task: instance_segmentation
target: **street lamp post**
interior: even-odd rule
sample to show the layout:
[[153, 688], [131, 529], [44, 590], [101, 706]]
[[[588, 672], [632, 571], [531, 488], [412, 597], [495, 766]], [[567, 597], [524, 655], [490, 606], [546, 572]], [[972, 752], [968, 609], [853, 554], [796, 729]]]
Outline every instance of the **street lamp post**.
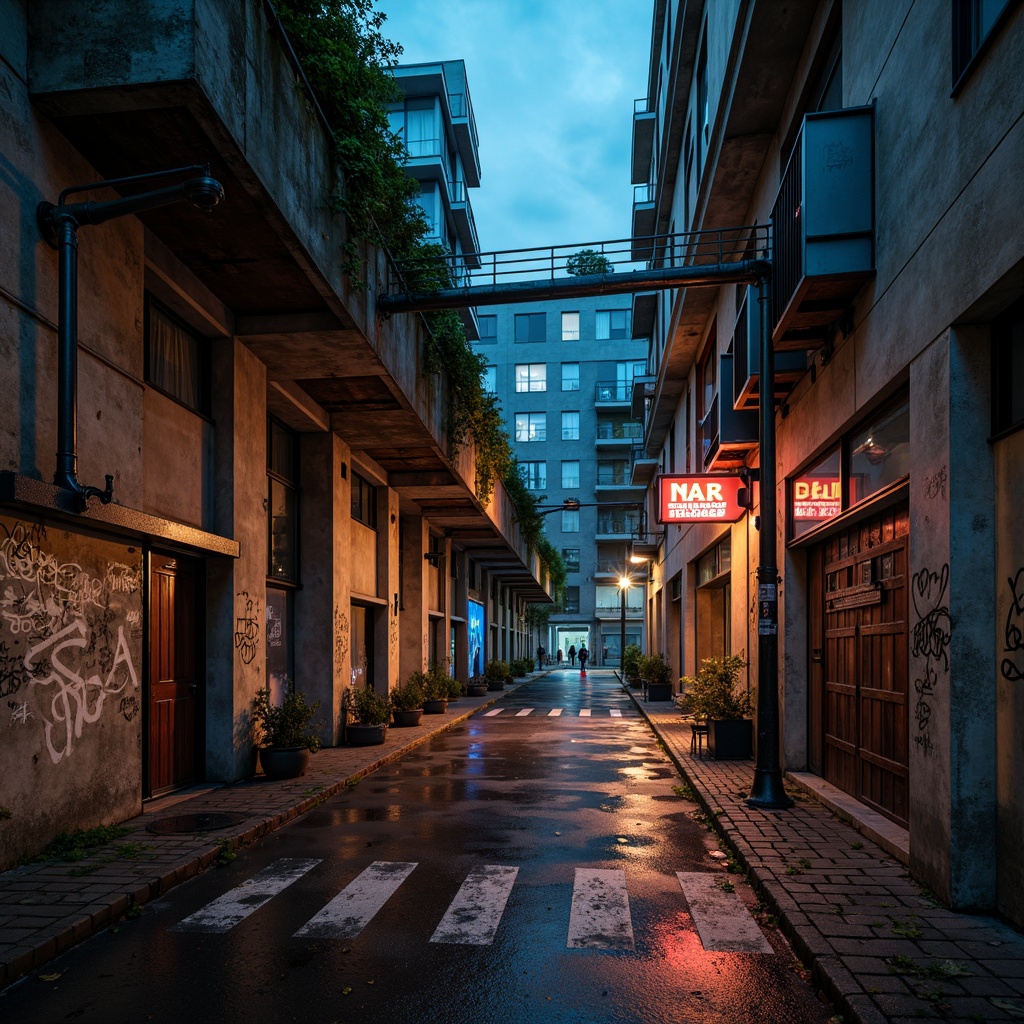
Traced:
[[629, 576], [624, 574], [619, 578], [620, 594], [620, 679], [625, 684], [624, 669], [624, 658], [626, 630], [626, 594], [631, 584], [631, 580]]

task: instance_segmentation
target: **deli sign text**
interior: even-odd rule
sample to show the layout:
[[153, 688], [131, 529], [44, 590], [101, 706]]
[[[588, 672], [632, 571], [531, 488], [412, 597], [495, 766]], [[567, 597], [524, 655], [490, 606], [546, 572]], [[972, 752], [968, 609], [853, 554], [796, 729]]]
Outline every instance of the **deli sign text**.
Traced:
[[738, 475], [706, 474], [702, 475], [676, 476], [663, 475], [658, 478], [658, 522], [662, 524], [704, 522], [737, 522], [747, 509], [739, 503], [739, 490], [744, 487], [744, 480]]

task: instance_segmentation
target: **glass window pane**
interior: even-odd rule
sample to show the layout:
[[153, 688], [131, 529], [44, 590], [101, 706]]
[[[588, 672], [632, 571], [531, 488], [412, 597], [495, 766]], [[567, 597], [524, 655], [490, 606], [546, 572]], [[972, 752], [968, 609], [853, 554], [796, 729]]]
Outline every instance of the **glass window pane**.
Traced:
[[563, 510], [561, 514], [561, 528], [563, 533], [579, 532], [580, 528], [580, 514], [578, 510]]
[[562, 557], [567, 572], [580, 572], [580, 548], [563, 548], [561, 552]]
[[478, 319], [480, 343], [496, 343], [497, 339], [497, 315], [479, 315]]
[[562, 412], [561, 416], [562, 430], [562, 440], [578, 440], [580, 435], [579, 412], [573, 411], [569, 412]]
[[273, 478], [269, 478], [270, 490], [270, 576], [292, 580], [297, 579], [297, 550], [296, 493], [294, 489]]
[[905, 404], [882, 414], [866, 429], [853, 436], [850, 443], [850, 505], [854, 505], [910, 473], [909, 406]]
[[579, 312], [563, 312], [561, 315], [561, 337], [563, 341], [574, 341], [579, 340]]
[[541, 342], [545, 341], [546, 325], [546, 314], [542, 313], [515, 314], [515, 342]]
[[562, 391], [578, 391], [580, 386], [579, 363], [562, 363]]
[[842, 512], [840, 465], [840, 453], [838, 449], [791, 481], [790, 494], [793, 529], [793, 536], [798, 537], [825, 521], [838, 515]]
[[579, 488], [580, 484], [580, 462], [575, 461], [562, 461], [561, 466], [561, 485], [563, 489], [572, 489]]
[[148, 379], [151, 384], [195, 411], [201, 411], [202, 396], [200, 343], [199, 338], [170, 316], [154, 302], [150, 302], [147, 344]]
[[278, 705], [282, 704], [289, 687], [289, 680], [294, 679], [293, 666], [293, 640], [291, 628], [291, 591], [267, 587], [266, 595], [266, 684], [271, 692], [271, 704]]

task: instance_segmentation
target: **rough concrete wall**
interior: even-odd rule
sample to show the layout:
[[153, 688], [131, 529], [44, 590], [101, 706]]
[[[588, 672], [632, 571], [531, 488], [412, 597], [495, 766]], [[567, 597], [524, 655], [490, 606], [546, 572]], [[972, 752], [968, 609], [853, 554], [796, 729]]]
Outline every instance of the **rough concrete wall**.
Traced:
[[402, 606], [400, 614], [400, 636], [399, 678], [404, 681], [412, 672], [422, 670], [427, 662], [428, 640], [429, 570], [423, 555], [429, 548], [429, 524], [423, 517], [403, 516], [404, 572]]
[[349, 533], [349, 576], [351, 590], [364, 595], [378, 596], [377, 532], [357, 521], [352, 521]]
[[141, 810], [142, 558], [138, 547], [82, 536], [29, 519], [3, 516], [0, 522], [0, 693], [5, 705], [0, 721], [0, 777], [4, 779], [2, 804], [11, 817], [0, 823], [0, 869], [12, 866], [19, 858], [38, 851], [59, 832], [125, 820]]
[[231, 339], [213, 343], [213, 417], [218, 424], [215, 440], [215, 531], [239, 542], [240, 558], [233, 560], [210, 560], [207, 575], [207, 683], [206, 774], [210, 781], [233, 781], [255, 772], [255, 749], [252, 736], [250, 710], [255, 692], [265, 684], [265, 598], [267, 567], [267, 520], [263, 504], [267, 491], [266, 462], [266, 369], [243, 344]]
[[994, 444], [997, 533], [995, 643], [998, 665], [996, 681], [997, 829], [997, 894], [999, 911], [1019, 927], [1024, 927], [1024, 859], [1020, 855], [1020, 844], [1024, 831], [1024, 745], [1020, 742], [1024, 728], [1024, 534], [1020, 527], [1021, 510], [1024, 506], [1024, 474], [1019, 470], [1024, 463], [1024, 430]]
[[208, 421], [149, 387], [144, 393], [142, 407], [143, 458], [142, 473], [142, 508], [148, 513], [207, 529], [206, 487], [212, 442], [212, 429]]
[[399, 553], [399, 531], [400, 500], [397, 492], [389, 488], [386, 493], [386, 503], [381, 510], [381, 519], [388, 525], [379, 531], [378, 552], [382, 573], [388, 582], [383, 595], [389, 598], [386, 614], [378, 618], [378, 651], [386, 651], [386, 661], [382, 666], [378, 654], [378, 671], [383, 673], [389, 690], [405, 679], [401, 674], [399, 593], [401, 585]]

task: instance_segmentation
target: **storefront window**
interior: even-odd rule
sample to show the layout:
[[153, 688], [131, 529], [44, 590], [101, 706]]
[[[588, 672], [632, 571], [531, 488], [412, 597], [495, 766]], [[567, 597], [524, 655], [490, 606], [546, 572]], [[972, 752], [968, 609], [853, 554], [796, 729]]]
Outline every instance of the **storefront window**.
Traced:
[[289, 687], [289, 681], [294, 679], [292, 667], [291, 591], [268, 587], [266, 594], [266, 684], [271, 693], [271, 704], [280, 705]]
[[895, 409], [891, 408], [871, 421], [868, 426], [855, 434], [850, 440], [850, 484], [849, 505], [853, 505], [909, 474], [910, 466], [909, 421], [909, 405], [904, 403]]
[[842, 488], [840, 450], [836, 450], [791, 482], [792, 535], [798, 537], [842, 512]]

